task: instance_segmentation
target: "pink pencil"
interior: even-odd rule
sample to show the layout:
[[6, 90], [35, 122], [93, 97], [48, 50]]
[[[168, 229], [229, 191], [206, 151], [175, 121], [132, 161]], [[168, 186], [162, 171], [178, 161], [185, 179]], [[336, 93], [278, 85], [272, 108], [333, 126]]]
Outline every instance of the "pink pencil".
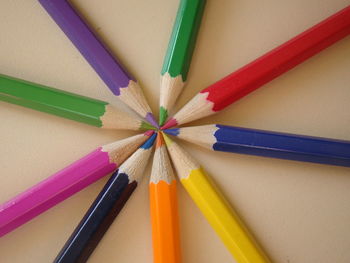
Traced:
[[0, 237], [8, 233], [67, 198], [91, 184], [106, 175], [114, 171], [120, 165], [141, 145], [146, 141], [153, 132], [152, 131], [138, 135], [100, 147], [94, 151], [77, 161], [60, 171], [1, 205], [0, 206]]

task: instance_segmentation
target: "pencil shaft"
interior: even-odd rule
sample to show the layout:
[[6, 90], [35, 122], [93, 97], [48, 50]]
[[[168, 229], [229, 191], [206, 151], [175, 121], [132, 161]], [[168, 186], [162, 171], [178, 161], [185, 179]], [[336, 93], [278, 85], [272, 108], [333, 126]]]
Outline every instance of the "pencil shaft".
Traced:
[[208, 92], [207, 100], [214, 102], [213, 112], [221, 110], [232, 103], [294, 67], [338, 41], [346, 36], [350, 34], [350, 6], [339, 12], [316, 25], [266, 54], [214, 84], [203, 90], [202, 93]]
[[21, 194], [10, 200], [0, 206], [0, 236], [2, 236], [30, 220], [75, 193], [116, 169], [116, 164], [110, 162], [108, 153], [104, 152], [99, 148], [81, 159], [43, 181], [27, 190]]
[[169, 73], [171, 77], [175, 77], [181, 74], [183, 82], [187, 79], [187, 75], [190, 65], [191, 59], [195, 45], [196, 40], [206, 0], [181, 0], [172, 32], [162, 69], [161, 74]]
[[217, 189], [206, 175], [204, 171], [201, 168], [191, 171], [190, 175], [186, 178], [182, 178], [181, 182], [204, 215], [208, 221], [220, 237], [237, 262], [238, 263], [268, 263], [270, 261], [254, 240], [244, 225], [229, 204], [217, 190]]
[[154, 263], [177, 263], [181, 262], [180, 241], [179, 233], [178, 210], [177, 204], [176, 181], [174, 180], [169, 184], [162, 180], [157, 183], [150, 183], [149, 187], [150, 193], [150, 200], [151, 218], [152, 226], [153, 252]]
[[111, 54], [101, 41], [96, 37], [92, 31], [67, 0], [38, 0], [41, 4], [85, 58], [113, 93], [118, 96], [120, 93], [120, 88], [128, 86], [130, 80], [134, 79], [119, 62]]
[[350, 167], [350, 141], [340, 140], [318, 137], [285, 133], [254, 129], [222, 125], [217, 124], [215, 125], [208, 125], [169, 129], [164, 132], [192, 143], [217, 151], [237, 153], [292, 160]]
[[137, 181], [130, 182], [128, 177], [126, 174], [115, 172], [111, 177], [97, 197], [60, 252], [54, 261], [56, 263], [75, 263], [86, 262], [98, 244], [101, 239], [123, 207], [137, 186]]
[[219, 128], [214, 135], [218, 141], [212, 146], [214, 150], [219, 151], [232, 152], [256, 155], [284, 159], [327, 164], [350, 167], [350, 141], [345, 141], [307, 136], [250, 129], [220, 125], [215, 125]]
[[7, 102], [55, 115], [80, 122], [99, 127], [102, 126], [101, 116], [103, 116], [106, 110], [107, 101], [105, 102], [71, 93], [22, 80], [0, 74], [0, 99]]

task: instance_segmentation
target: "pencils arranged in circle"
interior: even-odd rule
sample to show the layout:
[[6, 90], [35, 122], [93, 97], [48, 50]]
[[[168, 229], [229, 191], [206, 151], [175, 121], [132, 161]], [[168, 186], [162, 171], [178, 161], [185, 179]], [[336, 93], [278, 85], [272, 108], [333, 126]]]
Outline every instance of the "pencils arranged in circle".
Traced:
[[153, 162], [151, 176], [149, 185], [150, 199], [150, 206], [152, 229], [153, 251], [153, 263], [181, 263], [180, 233], [179, 228], [179, 218], [178, 211], [177, 196], [176, 181], [167, 152], [167, 150], [161, 132], [159, 132], [157, 137], [156, 146]]
[[179, 6], [161, 71], [159, 124], [155, 119], [138, 82], [126, 69], [97, 36], [69, 0], [38, 0], [43, 7], [115, 96], [137, 113], [135, 117], [114, 107], [110, 103], [0, 74], [0, 101], [6, 102], [105, 129], [143, 130], [143, 133], [99, 147], [77, 161], [0, 205], [0, 238], [108, 174], [112, 175], [72, 233], [55, 259], [54, 263], [82, 263], [88, 260], [107, 231], [143, 178], [155, 142], [155, 151], [149, 185], [150, 213], [152, 227], [153, 263], [182, 263], [176, 178], [175, 173], [185, 189], [237, 263], [272, 263], [240, 217], [199, 163], [169, 137], [170, 135], [214, 151], [237, 153], [315, 163], [350, 167], [350, 141], [332, 139], [215, 124], [189, 127], [175, 127], [216, 113], [305, 61], [350, 34], [350, 5], [295, 37], [204, 89], [200, 92], [172, 117], [173, 108], [185, 85], [200, 25], [207, 0], [180, 0]]
[[213, 114], [223, 109], [272, 80], [291, 69], [335, 43], [350, 34], [350, 6], [340, 11], [283, 44], [243, 67], [208, 87], [204, 89], [193, 98], [162, 127], [162, 129], [167, 129], [174, 126], [190, 122]]
[[111, 177], [88, 210], [54, 261], [56, 263], [79, 262], [86, 262], [104, 235], [126, 203], [144, 175], [146, 166], [151, 153], [156, 134], [154, 133], [142, 146], [125, 161]]
[[88, 25], [69, 2], [66, 0], [38, 0], [52, 18], [67, 36], [80, 52], [104, 82], [112, 92], [113, 94], [143, 117], [151, 124], [157, 128], [158, 124], [153, 115], [141, 88], [136, 80], [111, 53], [108, 49], [89, 27]]
[[213, 182], [206, 174], [202, 167], [186, 152], [178, 145], [169, 138], [168, 136], [164, 135], [165, 141], [174, 166], [178, 176], [182, 184], [198, 207], [226, 246], [237, 262], [238, 263], [267, 263], [271, 262], [257, 243], [239, 217], [227, 201], [219, 191], [217, 186], [215, 186]]
[[73, 120], [94, 126], [109, 129], [134, 130], [146, 130], [155, 128], [146, 122], [140, 119], [120, 110], [106, 102], [53, 88], [48, 87], [0, 74], [0, 100], [25, 107]]
[[215, 151], [231, 152], [292, 160], [317, 163], [350, 167], [350, 141], [337, 140], [333, 139], [268, 131], [215, 124], [208, 125], [169, 129], [164, 131], [166, 133], [187, 141]]
[[150, 137], [153, 132], [147, 132], [144, 134], [136, 135], [98, 148], [89, 154], [39, 183], [1, 205], [0, 206], [0, 237], [10, 232], [62, 201], [73, 195], [104, 176], [112, 172], [116, 169], [141, 145]]
[[160, 97], [159, 125], [163, 126], [168, 116], [170, 111], [174, 105], [184, 86], [190, 66], [191, 60], [195, 45], [196, 40], [205, 6], [206, 0], [181, 0], [177, 13], [171, 36], [161, 72]]

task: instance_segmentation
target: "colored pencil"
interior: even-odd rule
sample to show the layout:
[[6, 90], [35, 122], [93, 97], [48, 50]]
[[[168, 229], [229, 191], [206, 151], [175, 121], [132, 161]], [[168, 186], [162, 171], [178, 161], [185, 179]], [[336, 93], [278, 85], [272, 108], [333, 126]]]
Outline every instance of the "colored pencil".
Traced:
[[229, 75], [208, 87], [204, 89], [191, 100], [161, 128], [165, 129], [211, 115], [225, 108], [236, 101], [289, 70], [338, 41], [350, 34], [350, 6], [347, 7], [306, 31], [298, 35], [282, 45], [276, 48], [252, 62]]
[[64, 263], [73, 262], [78, 263], [86, 262], [104, 235], [126, 203], [131, 195], [133, 193], [145, 172], [146, 165], [150, 155], [154, 141], [157, 135], [154, 133], [133, 155], [123, 163], [117, 171], [113, 174], [86, 213], [54, 261], [56, 263]]
[[182, 128], [177, 128], [166, 130], [164, 132], [178, 137], [184, 140], [209, 149], [216, 151], [230, 152], [292, 160], [350, 167], [350, 141], [339, 140], [326, 138], [316, 137], [269, 131], [245, 128], [215, 124]]
[[80, 122], [94, 126], [109, 129], [147, 130], [155, 128], [138, 118], [133, 117], [125, 112], [123, 112], [106, 102], [53, 88], [48, 87], [23, 80], [0, 74], [0, 100], [33, 109]]
[[264, 253], [248, 230], [223, 195], [219, 192], [218, 188], [206, 174], [201, 166], [186, 152], [175, 143], [168, 137], [164, 135], [165, 141], [174, 166], [178, 176], [182, 184], [201, 211], [233, 256], [237, 263], [266, 263], [270, 261]]
[[206, 0], [181, 0], [177, 13], [171, 36], [161, 72], [160, 101], [159, 124], [163, 126], [168, 116], [169, 112], [173, 107], [185, 84], [187, 77], [196, 40], [205, 6]]
[[156, 148], [153, 163], [149, 187], [150, 193], [150, 207], [152, 227], [153, 251], [153, 263], [181, 263], [180, 235], [179, 232], [179, 220], [177, 200], [176, 182], [161, 132], [159, 132], [157, 137]]
[[39, 183], [1, 205], [0, 206], [0, 237], [15, 229], [35, 217], [101, 178], [102, 177], [114, 171], [120, 165], [141, 145], [146, 141], [153, 132], [149, 131], [144, 134], [137, 135], [98, 148], [89, 154]]
[[96, 72], [112, 92], [115, 95], [153, 125], [157, 127], [158, 123], [157, 123], [145, 98], [143, 92], [135, 78], [133, 77], [111, 53], [98, 37], [93, 32], [93, 31], [73, 7], [67, 0], [38, 0], [52, 18], [81, 53]]

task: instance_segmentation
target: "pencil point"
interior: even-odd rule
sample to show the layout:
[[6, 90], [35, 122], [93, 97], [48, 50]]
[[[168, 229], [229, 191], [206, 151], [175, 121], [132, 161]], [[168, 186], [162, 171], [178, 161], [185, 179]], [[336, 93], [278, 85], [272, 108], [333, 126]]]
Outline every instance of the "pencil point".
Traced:
[[156, 120], [155, 119], [154, 115], [150, 112], [145, 116], [145, 118], [150, 124], [158, 129], [159, 127], [159, 126]]
[[178, 136], [180, 132], [179, 128], [174, 128], [170, 129], [167, 129], [163, 130], [163, 132], [169, 135]]
[[166, 146], [170, 146], [173, 142], [166, 134], [162, 133], [163, 135], [163, 136]]
[[152, 147], [157, 136], [157, 133], [155, 133], [152, 131], [153, 132], [152, 136], [139, 148], [148, 149]]
[[156, 142], [156, 148], [159, 148], [165, 144], [164, 139], [162, 133], [163, 132], [158, 132], [158, 134]]
[[144, 135], [149, 136], [149, 137], [153, 135], [155, 132], [154, 130], [149, 130], [145, 132]]
[[159, 116], [159, 125], [162, 126], [166, 121], [168, 117], [168, 111], [162, 106], [160, 107]]
[[156, 130], [158, 129], [147, 122], [143, 121], [142, 122], [139, 129], [142, 130]]
[[176, 120], [177, 119], [171, 118], [170, 120], [165, 123], [166, 124], [162, 126], [161, 129], [162, 130], [168, 129], [172, 127], [177, 125], [178, 124]]

